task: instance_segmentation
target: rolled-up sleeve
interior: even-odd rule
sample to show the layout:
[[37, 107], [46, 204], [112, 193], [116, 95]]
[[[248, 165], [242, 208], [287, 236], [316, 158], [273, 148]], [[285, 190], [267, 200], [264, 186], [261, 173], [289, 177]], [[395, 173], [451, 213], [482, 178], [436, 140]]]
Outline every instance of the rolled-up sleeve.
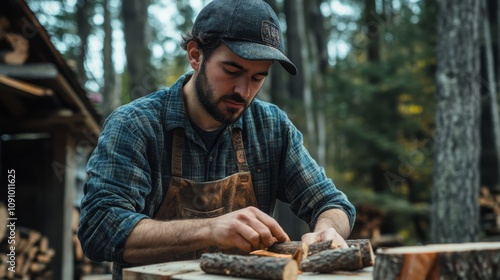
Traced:
[[122, 110], [118, 110], [110, 116], [105, 124], [97, 145], [88, 162], [87, 169], [89, 179], [85, 185], [84, 190], [85, 194], [81, 204], [81, 215], [78, 234], [85, 255], [95, 261], [109, 261], [122, 262], [123, 247], [130, 232], [134, 227], [136, 223], [148, 215], [141, 214], [145, 204], [144, 199], [151, 190], [151, 182], [149, 166], [145, 156], [147, 154], [144, 139], [140, 137], [141, 131], [128, 121], [131, 116]]

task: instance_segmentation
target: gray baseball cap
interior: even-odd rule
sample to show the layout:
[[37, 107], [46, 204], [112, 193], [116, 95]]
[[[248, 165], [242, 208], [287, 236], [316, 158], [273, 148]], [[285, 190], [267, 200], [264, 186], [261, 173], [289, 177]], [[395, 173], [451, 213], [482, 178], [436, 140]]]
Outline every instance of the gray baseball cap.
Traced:
[[261, 0], [213, 0], [201, 10], [196, 19], [191, 33], [195, 36], [203, 34], [213, 37], [221, 38], [224, 44], [232, 51], [242, 58], [249, 60], [274, 60], [279, 62], [283, 68], [293, 75], [297, 75], [297, 68], [284, 54], [285, 49], [283, 37], [277, 15], [267, 3]]

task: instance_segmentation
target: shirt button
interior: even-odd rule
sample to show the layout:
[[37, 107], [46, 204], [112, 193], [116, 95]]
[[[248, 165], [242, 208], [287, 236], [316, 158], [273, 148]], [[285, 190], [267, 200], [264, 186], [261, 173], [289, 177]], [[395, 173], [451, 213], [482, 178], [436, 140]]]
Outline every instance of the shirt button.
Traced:
[[213, 157], [209, 157], [208, 161], [209, 159], [210, 163], [213, 159]]

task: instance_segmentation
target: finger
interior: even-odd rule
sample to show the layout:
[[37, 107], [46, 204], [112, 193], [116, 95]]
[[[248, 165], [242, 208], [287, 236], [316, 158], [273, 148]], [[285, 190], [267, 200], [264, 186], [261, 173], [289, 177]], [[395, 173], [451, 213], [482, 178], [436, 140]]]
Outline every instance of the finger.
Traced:
[[238, 228], [238, 233], [239, 233], [241, 237], [245, 239], [245, 241], [249, 243], [251, 248], [250, 249], [252, 250], [265, 248], [262, 244], [261, 239], [259, 234], [254, 228], [247, 224], [241, 224], [243, 225]]
[[229, 247], [232, 248], [237, 248], [244, 251], [245, 252], [249, 252], [253, 251], [252, 244], [245, 239], [241, 234], [236, 234], [236, 235], [233, 239], [233, 245]]
[[249, 226], [258, 233], [260, 242], [264, 248], [272, 245], [279, 240], [275, 237], [274, 237], [269, 227], [267, 226], [258, 219], [250, 219], [248, 222], [248, 226]]
[[321, 231], [321, 239], [320, 241], [332, 240], [338, 244], [341, 248], [348, 248], [348, 246], [344, 239], [342, 238], [334, 228], [330, 228], [323, 231]]
[[301, 239], [302, 241], [303, 242], [308, 245], [315, 243], [316, 243], [319, 237], [317, 236], [320, 236], [316, 233], [307, 233], [303, 235]]
[[[272, 236], [276, 238], [278, 242], [286, 242], [291, 240], [284, 230], [275, 219], [274, 219], [265, 213], [259, 210], [256, 214], [257, 219], [268, 228]], [[274, 244], [274, 242], [269, 245], [269, 246], [273, 244]]]

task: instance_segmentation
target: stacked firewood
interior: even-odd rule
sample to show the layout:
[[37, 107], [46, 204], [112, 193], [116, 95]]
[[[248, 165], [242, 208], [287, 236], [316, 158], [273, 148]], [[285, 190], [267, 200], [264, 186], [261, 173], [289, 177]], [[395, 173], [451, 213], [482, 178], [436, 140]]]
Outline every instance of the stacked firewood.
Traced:
[[[51, 279], [53, 274], [50, 264], [55, 253], [54, 249], [49, 247], [49, 240], [39, 232], [35, 230], [18, 226], [15, 230], [15, 239], [4, 238], [0, 246], [0, 279]], [[12, 242], [13, 239], [16, 243]]]
[[365, 239], [358, 240], [347, 240], [348, 248], [342, 248], [336, 243], [332, 241], [328, 241], [307, 245], [299, 241], [277, 243], [266, 250], [253, 251], [250, 256], [217, 253], [203, 254], [201, 258], [200, 265], [201, 269], [207, 273], [239, 277], [245, 277], [257, 279], [297, 279], [299, 273], [305, 272], [332, 273], [339, 271], [353, 271], [362, 269], [374, 265], [374, 260], [373, 251], [369, 240]]

